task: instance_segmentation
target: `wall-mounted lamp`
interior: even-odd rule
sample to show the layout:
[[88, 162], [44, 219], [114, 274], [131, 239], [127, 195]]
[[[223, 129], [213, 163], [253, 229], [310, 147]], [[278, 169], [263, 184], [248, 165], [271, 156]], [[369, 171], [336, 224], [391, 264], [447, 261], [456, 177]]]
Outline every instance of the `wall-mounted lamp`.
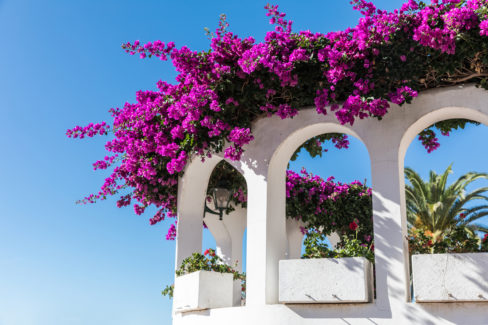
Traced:
[[207, 200], [205, 200], [205, 204], [204, 217], [207, 212], [212, 214], [219, 215], [219, 220], [223, 220], [223, 212], [229, 208], [230, 202], [233, 194], [232, 191], [224, 187], [219, 187], [211, 189], [211, 195], [215, 210], [210, 209], [207, 204]]

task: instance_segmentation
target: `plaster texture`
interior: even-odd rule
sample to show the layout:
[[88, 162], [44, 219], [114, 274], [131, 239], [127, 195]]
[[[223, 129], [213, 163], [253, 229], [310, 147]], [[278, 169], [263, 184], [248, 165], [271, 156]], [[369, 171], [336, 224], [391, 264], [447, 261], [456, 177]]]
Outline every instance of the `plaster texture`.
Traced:
[[458, 302], [469, 301], [488, 302], [488, 253], [463, 253], [461, 254], [440, 254], [412, 255], [412, 261], [413, 279], [415, 302]]
[[370, 302], [372, 295], [372, 266], [370, 262], [361, 256], [356, 258], [322, 259], [305, 259], [283, 260], [279, 261], [279, 301], [283, 303], [349, 303]]
[[229, 273], [222, 273], [207, 271], [199, 271], [176, 277], [175, 282], [173, 301], [173, 307], [175, 312], [182, 312], [207, 309], [212, 308], [231, 307], [233, 304], [233, 275]]
[[[408, 105], [399, 106], [392, 104], [389, 113], [380, 121], [371, 118], [356, 121], [353, 126], [340, 125], [333, 114], [319, 115], [313, 107], [303, 109], [292, 119], [281, 120], [278, 116], [262, 118], [253, 122], [252, 129], [255, 140], [246, 147], [240, 161], [228, 161], [246, 178], [248, 194], [247, 217], [247, 290], [245, 307], [214, 309], [198, 313], [191, 313], [174, 318], [174, 324], [304, 324], [410, 324], [488, 324], [488, 313], [486, 304], [470, 302], [445, 304], [439, 303], [411, 303], [410, 283], [404, 184], [404, 161], [406, 150], [421, 130], [439, 121], [457, 118], [471, 119], [488, 126], [488, 91], [469, 85], [424, 91]], [[290, 258], [289, 239], [287, 235], [285, 181], [287, 164], [295, 149], [310, 138], [325, 133], [344, 133], [360, 139], [368, 150], [371, 163], [375, 249], [376, 300], [368, 304], [319, 304], [279, 305], [279, 261]], [[204, 198], [210, 175], [216, 164], [224, 158], [218, 155], [214, 155], [203, 163], [196, 158], [187, 166], [178, 186], [178, 219], [176, 249], [176, 265], [194, 252], [201, 252]]]

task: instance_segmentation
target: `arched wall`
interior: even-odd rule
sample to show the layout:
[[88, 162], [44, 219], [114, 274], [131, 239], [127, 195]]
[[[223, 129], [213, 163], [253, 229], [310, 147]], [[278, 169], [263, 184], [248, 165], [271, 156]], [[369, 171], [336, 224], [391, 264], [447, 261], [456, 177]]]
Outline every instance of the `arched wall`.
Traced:
[[[488, 102], [482, 102], [476, 101], [472, 103], [466, 102], [465, 96], [456, 96], [460, 106], [439, 107], [426, 107], [429, 111], [408, 126], [403, 134], [398, 150], [399, 162], [399, 169], [403, 174], [405, 157], [407, 151], [410, 145], [422, 130], [438, 122], [451, 119], [466, 119], [478, 122], [488, 126]], [[403, 177], [400, 182], [401, 194], [401, 211], [402, 219], [406, 224], [406, 203], [404, 187], [405, 189], [405, 178]], [[471, 108], [460, 105], [472, 104]], [[405, 265], [409, 265], [409, 260], [407, 260]], [[406, 297], [410, 300], [410, 295]], [[451, 103], [456, 104], [453, 100]]]
[[[246, 225], [246, 209], [239, 207], [221, 220], [215, 215], [208, 214], [203, 219], [206, 194], [211, 175], [218, 163], [225, 160], [235, 168], [237, 162], [231, 162], [217, 154], [203, 161], [197, 160], [191, 161], [179, 181], [178, 196], [178, 218], [176, 244], [175, 269], [178, 269], [184, 259], [193, 253], [202, 251], [202, 224], [204, 220], [216, 243], [216, 252], [226, 263], [233, 266], [237, 271], [242, 272], [242, 243]], [[241, 302], [240, 282], [236, 281], [234, 285], [234, 305], [239, 306]]]
[[178, 185], [177, 211], [178, 217], [176, 243], [175, 264], [175, 268], [179, 267], [185, 258], [190, 256], [195, 252], [201, 252], [202, 248], [202, 229], [204, 205], [207, 187], [210, 176], [214, 168], [222, 158], [215, 155], [202, 162], [193, 160], [188, 165], [182, 177], [180, 177]]
[[328, 133], [344, 133], [360, 138], [354, 131], [347, 127], [337, 123], [323, 122], [312, 124], [304, 123], [299, 119], [293, 119], [289, 126], [292, 131], [286, 137], [275, 150], [270, 160], [268, 170], [268, 186], [273, 189], [268, 192], [268, 204], [273, 207], [269, 212], [267, 218], [269, 226], [272, 231], [268, 236], [274, 236], [273, 242], [277, 247], [270, 247], [269, 256], [267, 260], [268, 276], [266, 282], [268, 290], [268, 301], [278, 302], [278, 277], [274, 276], [278, 273], [278, 264], [275, 260], [286, 259], [288, 245], [281, 244], [286, 240], [286, 208], [286, 168], [295, 150], [312, 137]]
[[[223, 157], [219, 154], [214, 154], [211, 158], [207, 158], [203, 161], [196, 159], [189, 162], [182, 177], [179, 178], [178, 195], [177, 201], [178, 203], [177, 211], [178, 217], [175, 262], [175, 268], [177, 268], [185, 258], [196, 252], [200, 252], [202, 248], [202, 236], [201, 229], [203, 220], [204, 206], [209, 180], [214, 169], [220, 161], [224, 160], [235, 168], [238, 172], [242, 173], [239, 162], [231, 161]], [[238, 215], [242, 215], [242, 211], [239, 211]]]
[[421, 131], [433, 124], [442, 121], [450, 119], [468, 119], [488, 126], [488, 114], [475, 109], [466, 107], [459, 107], [451, 106], [437, 109], [426, 114], [416, 121], [416, 122], [409, 126], [404, 134], [400, 144], [399, 153], [400, 160], [404, 159], [409, 146]]
[[[416, 313], [422, 323], [435, 323], [444, 319], [456, 322], [460, 318], [455, 309], [442, 305], [417, 304], [409, 302], [408, 248], [406, 238], [406, 227], [403, 164], [405, 153], [410, 143], [421, 130], [438, 121], [454, 118], [464, 118], [478, 121], [488, 125], [488, 92], [473, 86], [459, 86], [448, 88], [425, 91], [410, 104], [401, 106], [392, 105], [388, 114], [380, 121], [373, 119], [357, 120], [353, 126], [341, 126], [332, 114], [326, 116], [317, 114], [314, 109], [302, 109], [295, 118], [282, 120], [275, 116], [258, 120], [253, 125], [254, 141], [246, 147], [241, 160], [231, 164], [243, 173], [248, 186], [247, 306], [259, 309], [261, 314], [272, 313], [278, 307], [267, 310], [265, 305], [278, 304], [278, 261], [286, 258], [285, 193], [285, 169], [291, 155], [298, 146], [311, 137], [328, 132], [337, 132], [350, 134], [360, 139], [365, 144], [370, 156], [372, 177], [376, 275], [376, 299], [373, 303], [364, 305], [323, 306], [319, 308], [303, 306], [298, 307], [288, 306], [280, 307], [285, 316], [286, 310], [293, 311], [289, 323], [282, 320], [281, 324], [307, 323], [311, 315], [337, 322], [349, 317], [359, 317], [382, 323], [396, 322], [412, 318], [412, 313]], [[467, 306], [473, 324], [481, 324], [486, 318], [485, 308], [475, 304]], [[215, 321], [227, 321], [224, 310], [213, 313], [216, 318], [208, 317], [209, 324]], [[256, 317], [247, 309], [242, 311], [242, 324], [251, 317]], [[235, 310], [227, 316], [238, 317]], [[196, 321], [201, 319], [186, 317], [188, 321]]]

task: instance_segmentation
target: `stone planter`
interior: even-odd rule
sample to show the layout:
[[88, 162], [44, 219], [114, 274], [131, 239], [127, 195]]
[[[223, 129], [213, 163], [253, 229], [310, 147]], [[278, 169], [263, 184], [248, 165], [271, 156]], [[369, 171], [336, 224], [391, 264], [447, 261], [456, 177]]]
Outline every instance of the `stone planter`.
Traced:
[[424, 254], [412, 256], [412, 272], [415, 302], [464, 302], [481, 301], [488, 302], [488, 253], [458, 253], [454, 254]]
[[233, 278], [233, 274], [229, 273], [221, 273], [209, 271], [199, 271], [176, 277], [175, 282], [173, 301], [174, 312], [182, 312], [207, 309], [212, 308], [231, 307], [233, 304], [233, 289], [234, 283]]
[[305, 259], [283, 260], [279, 261], [279, 301], [282, 303], [363, 303], [371, 301], [372, 297], [373, 279], [372, 265], [369, 261], [362, 257], [354, 257], [356, 258], [322, 259]]

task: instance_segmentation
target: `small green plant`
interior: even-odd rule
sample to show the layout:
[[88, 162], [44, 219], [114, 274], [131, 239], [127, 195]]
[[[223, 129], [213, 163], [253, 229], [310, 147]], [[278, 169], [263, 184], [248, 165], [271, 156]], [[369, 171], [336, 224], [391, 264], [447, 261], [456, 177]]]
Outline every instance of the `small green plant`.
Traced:
[[301, 258], [330, 258], [353, 257], [364, 257], [374, 264], [374, 243], [371, 239], [363, 241], [358, 239], [359, 227], [355, 220], [349, 226], [355, 233], [347, 235], [343, 235], [343, 238], [337, 248], [333, 249], [329, 248], [326, 241], [326, 234], [316, 229], [308, 229], [304, 243], [305, 248], [305, 252]]
[[[234, 277], [234, 280], [239, 280], [243, 283], [242, 287], [245, 291], [245, 273], [240, 273], [232, 268], [232, 267], [224, 263], [224, 261], [218, 256], [216, 254], [214, 249], [207, 249], [204, 254], [198, 253], [194, 253], [188, 258], [184, 259], [182, 263], [176, 272], [175, 271], [176, 276], [180, 276], [198, 271], [212, 271], [222, 273], [232, 273]], [[173, 298], [174, 284], [165, 287], [162, 291], [162, 295], [168, 296], [169, 298]]]
[[457, 253], [480, 252], [488, 252], [488, 234], [486, 234], [482, 240], [477, 234], [467, 227], [463, 226], [455, 226], [443, 232], [439, 231], [433, 232], [424, 228], [417, 228], [413, 227], [409, 229], [408, 237], [410, 254], [423, 254], [446, 253]]

